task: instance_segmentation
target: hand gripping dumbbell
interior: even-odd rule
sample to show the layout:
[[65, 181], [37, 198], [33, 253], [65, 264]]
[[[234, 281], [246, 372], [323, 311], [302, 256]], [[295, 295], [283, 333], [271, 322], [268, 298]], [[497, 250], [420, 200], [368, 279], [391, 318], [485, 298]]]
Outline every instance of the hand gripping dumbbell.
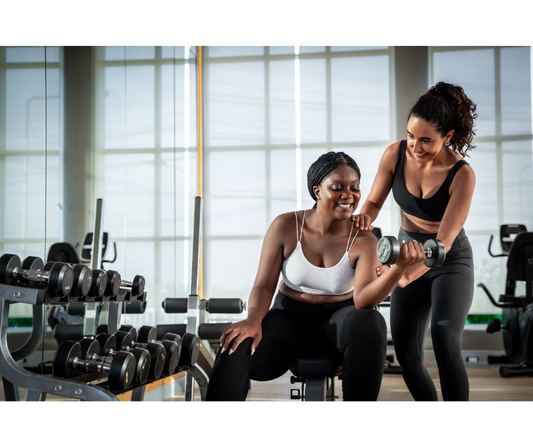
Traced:
[[[385, 236], [378, 241], [377, 248], [377, 252], [378, 258], [382, 264], [389, 265], [396, 263], [400, 254], [400, 244], [396, 238], [392, 236]], [[442, 265], [446, 256], [446, 250], [444, 245], [440, 240], [434, 239], [428, 239], [423, 245], [426, 257], [423, 262], [428, 267], [438, 267]]]
[[132, 297], [137, 297], [142, 296], [144, 292], [145, 282], [145, 278], [139, 275], [135, 276], [132, 282], [122, 279], [120, 273], [110, 270], [107, 273], [108, 282], [105, 294], [108, 296], [113, 297], [117, 295], [120, 289], [126, 289], [130, 291]]
[[[63, 297], [67, 295], [71, 292], [74, 281], [74, 274], [71, 267], [62, 263], [53, 263], [48, 270], [44, 268], [41, 258], [31, 257], [27, 258], [22, 266], [20, 259], [17, 255], [5, 254], [0, 259], [0, 283], [10, 285], [14, 285], [18, 284], [33, 287], [38, 287], [45, 286], [49, 294], [56, 297]], [[24, 268], [29, 266], [33, 268]]]
[[129, 326], [121, 326], [120, 330], [129, 331], [132, 335], [133, 340], [132, 347], [137, 347], [149, 349], [149, 346], [155, 344], [160, 345], [165, 349], [166, 359], [161, 377], [167, 377], [173, 375], [178, 367], [181, 354], [182, 340], [180, 335], [171, 333], [165, 334], [162, 341], [157, 341], [157, 329], [152, 326], [145, 325], [140, 328], [138, 334], [135, 329]]
[[[133, 354], [125, 351], [118, 352], [109, 363], [100, 360], [97, 356], [93, 356], [91, 351], [86, 352], [84, 356], [82, 352], [82, 347], [79, 342], [66, 341], [61, 344], [54, 357], [53, 364], [53, 374], [58, 377], [69, 378], [79, 374], [78, 370], [87, 371], [105, 372], [109, 374], [108, 379], [108, 383], [110, 390], [117, 392], [124, 392], [130, 388], [135, 371], [135, 358]], [[93, 358], [90, 359], [84, 358], [89, 355]]]
[[129, 352], [134, 355], [135, 361], [135, 371], [133, 380], [133, 384], [136, 386], [144, 385], [148, 380], [150, 371], [150, 366], [152, 361], [150, 352], [148, 350], [140, 348], [136, 348], [130, 351], [123, 350], [119, 348], [114, 334], [100, 333], [94, 338], [99, 342], [100, 346], [99, 359], [107, 363], [111, 363], [114, 357], [120, 352]]
[[128, 332], [118, 330], [114, 335], [116, 339], [117, 347], [122, 350], [131, 351], [138, 349], [145, 349], [150, 353], [151, 359], [150, 367], [148, 377], [149, 380], [154, 381], [160, 378], [167, 364], [167, 352], [164, 346], [160, 343], [149, 342], [141, 344], [135, 342], [133, 337], [134, 333], [132, 331]]

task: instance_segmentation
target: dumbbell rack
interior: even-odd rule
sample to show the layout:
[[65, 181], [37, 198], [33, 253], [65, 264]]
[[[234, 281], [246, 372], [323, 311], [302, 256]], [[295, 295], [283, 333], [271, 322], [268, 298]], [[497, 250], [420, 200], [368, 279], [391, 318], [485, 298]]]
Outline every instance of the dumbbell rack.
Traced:
[[15, 385], [27, 389], [26, 401], [45, 401], [47, 393], [69, 398], [90, 401], [117, 401], [117, 397], [111, 392], [101, 387], [97, 387], [91, 384], [105, 381], [105, 374], [83, 375], [83, 381], [72, 379], [60, 379], [52, 376], [33, 373], [26, 370], [17, 364], [9, 350], [7, 339], [9, 312], [10, 305], [14, 303], [24, 303], [39, 306], [55, 300], [45, 290], [5, 285], [0, 285], [0, 375]]

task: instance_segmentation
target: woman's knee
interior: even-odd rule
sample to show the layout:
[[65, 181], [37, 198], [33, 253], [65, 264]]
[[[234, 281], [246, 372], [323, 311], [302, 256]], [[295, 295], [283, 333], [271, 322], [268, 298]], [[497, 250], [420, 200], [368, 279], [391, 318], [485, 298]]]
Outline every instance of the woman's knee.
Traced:
[[362, 337], [367, 340], [373, 340], [377, 343], [386, 345], [387, 339], [387, 325], [381, 313], [374, 309], [354, 309], [347, 318], [345, 322], [345, 332], [348, 339], [361, 339]]

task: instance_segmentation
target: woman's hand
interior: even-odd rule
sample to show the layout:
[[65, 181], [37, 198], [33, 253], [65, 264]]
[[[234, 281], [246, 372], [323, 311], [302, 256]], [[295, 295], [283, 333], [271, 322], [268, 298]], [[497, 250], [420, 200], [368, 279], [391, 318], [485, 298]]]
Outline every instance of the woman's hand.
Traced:
[[426, 257], [424, 246], [420, 243], [414, 240], [407, 242], [403, 241], [400, 247], [400, 255], [396, 263], [399, 268], [405, 270], [412, 265], [417, 264], [423, 261]]
[[359, 228], [360, 230], [367, 231], [372, 231], [374, 227], [371, 224], [371, 220], [369, 215], [367, 214], [353, 214], [350, 219], [354, 222], [354, 224], [355, 228]]
[[240, 321], [229, 326], [223, 331], [220, 343], [220, 346], [223, 352], [231, 346], [229, 353], [230, 356], [237, 348], [240, 343], [247, 338], [252, 338], [253, 340], [251, 348], [252, 355], [262, 339], [262, 333], [261, 322], [256, 322], [255, 320], [251, 320], [247, 318], [247, 319]]

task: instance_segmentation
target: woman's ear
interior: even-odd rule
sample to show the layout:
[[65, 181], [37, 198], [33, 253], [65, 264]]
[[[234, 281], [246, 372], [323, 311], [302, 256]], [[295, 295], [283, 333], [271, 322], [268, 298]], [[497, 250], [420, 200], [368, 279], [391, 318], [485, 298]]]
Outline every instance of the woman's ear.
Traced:
[[318, 186], [313, 186], [313, 191], [318, 201], [319, 199], [320, 201], [320, 187]]
[[456, 131], [452, 130], [448, 132], [445, 138], [446, 140], [445, 144], [448, 144], [452, 138], [455, 132]]

